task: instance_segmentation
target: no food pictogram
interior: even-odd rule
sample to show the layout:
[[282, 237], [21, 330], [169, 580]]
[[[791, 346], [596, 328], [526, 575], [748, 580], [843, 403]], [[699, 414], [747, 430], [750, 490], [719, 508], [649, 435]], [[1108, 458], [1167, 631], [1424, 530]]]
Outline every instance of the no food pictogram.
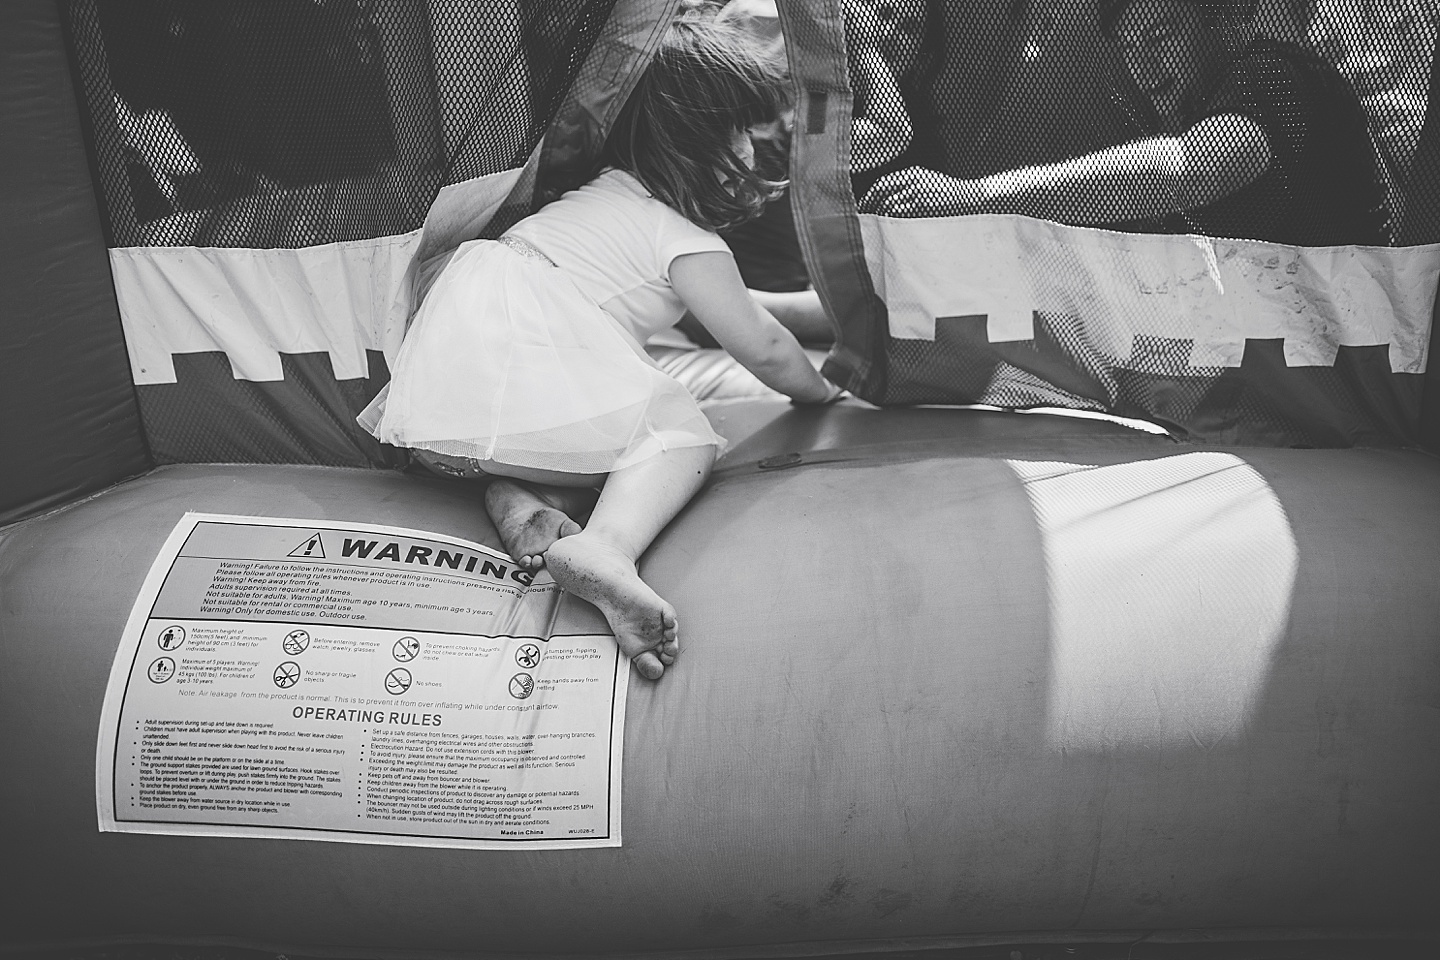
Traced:
[[282, 689], [286, 689], [295, 685], [301, 676], [301, 667], [292, 661], [287, 661], [277, 666], [273, 674], [273, 680], [276, 686]]
[[421, 644], [417, 638], [409, 636], [398, 639], [392, 649], [393, 658], [400, 662], [408, 662], [414, 660], [420, 650]]

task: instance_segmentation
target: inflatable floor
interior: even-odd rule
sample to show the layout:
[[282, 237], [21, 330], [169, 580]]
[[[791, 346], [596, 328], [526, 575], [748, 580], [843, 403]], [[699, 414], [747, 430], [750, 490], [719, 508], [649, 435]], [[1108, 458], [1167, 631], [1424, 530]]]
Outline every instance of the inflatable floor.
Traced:
[[760, 399], [730, 405], [729, 423], [750, 422], [712, 482], [647, 555], [643, 572], [680, 610], [683, 657], [658, 684], [630, 677], [623, 754], [624, 843], [620, 848], [523, 852], [96, 832], [95, 746], [110, 665], [146, 569], [185, 511], [386, 523], [497, 543], [466, 485], [405, 474], [296, 466], [169, 466], [2, 534], [0, 592], [4, 597], [3, 761], [5, 842], [24, 877], [4, 900], [11, 943], [157, 938], [246, 943], [364, 956], [398, 953], [766, 956], [1032, 942], [1172, 938], [1194, 930], [1359, 938], [1429, 934], [1437, 895], [1436, 623], [1440, 621], [1440, 464], [1416, 452], [1193, 448], [1108, 423], [974, 411], [797, 410]]

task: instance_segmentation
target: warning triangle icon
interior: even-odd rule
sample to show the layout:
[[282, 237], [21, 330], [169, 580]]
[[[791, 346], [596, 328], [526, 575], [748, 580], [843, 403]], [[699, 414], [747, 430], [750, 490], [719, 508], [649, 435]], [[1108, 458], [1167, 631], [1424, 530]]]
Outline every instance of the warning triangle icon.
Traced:
[[287, 555], [293, 558], [301, 558], [322, 559], [326, 557], [320, 533], [316, 532], [303, 541]]

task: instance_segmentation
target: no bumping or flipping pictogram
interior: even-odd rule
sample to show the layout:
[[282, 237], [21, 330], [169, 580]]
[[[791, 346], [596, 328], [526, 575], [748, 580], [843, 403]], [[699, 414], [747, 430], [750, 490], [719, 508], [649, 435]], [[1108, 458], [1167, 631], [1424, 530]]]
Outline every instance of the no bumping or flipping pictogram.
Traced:
[[175, 661], [169, 657], [160, 657], [153, 661], [147, 669], [147, 675], [153, 683], [163, 683], [171, 679], [175, 673]]
[[186, 633], [183, 627], [179, 625], [171, 625], [159, 634], [157, 642], [161, 650], [172, 651], [180, 647], [185, 641]]
[[534, 669], [538, 664], [541, 658], [541, 651], [537, 643], [525, 643], [517, 650], [515, 658], [518, 665], [526, 669]]
[[385, 688], [388, 694], [398, 696], [408, 691], [412, 682], [412, 674], [405, 668], [397, 667], [389, 672], [385, 679]]
[[398, 639], [392, 649], [393, 658], [402, 663], [414, 660], [420, 651], [421, 645], [417, 638], [409, 636]]
[[509, 691], [512, 697], [519, 699], [525, 699], [531, 696], [534, 690], [534, 680], [532, 676], [526, 673], [518, 673], [509, 680]]
[[303, 653], [309, 646], [311, 638], [307, 631], [303, 629], [297, 629], [287, 634], [282, 642], [282, 647], [287, 654], [294, 656]]
[[301, 667], [293, 661], [287, 661], [277, 666], [273, 674], [273, 680], [276, 686], [282, 689], [286, 689], [295, 685], [301, 676]]

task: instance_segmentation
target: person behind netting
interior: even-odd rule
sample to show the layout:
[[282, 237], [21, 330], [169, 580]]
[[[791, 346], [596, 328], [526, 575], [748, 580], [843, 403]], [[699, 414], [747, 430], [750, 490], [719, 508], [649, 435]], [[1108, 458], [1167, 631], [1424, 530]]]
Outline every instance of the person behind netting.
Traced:
[[675, 609], [638, 577], [637, 558], [702, 485], [723, 442], [683, 386], [659, 370], [641, 348], [650, 333], [676, 323], [687, 307], [738, 360], [767, 385], [801, 403], [826, 403], [843, 393], [815, 370], [792, 334], [750, 297], [717, 228], [754, 217], [784, 185], [756, 175], [748, 128], [775, 118], [781, 73], [707, 10], [690, 7], [671, 24], [608, 135], [597, 177], [511, 227], [500, 239], [464, 243], [438, 277], [401, 346], [389, 384], [358, 418], [379, 440], [412, 450], [416, 459], [441, 475], [489, 480], [484, 503], [509, 553], [528, 570], [545, 565], [562, 588], [600, 607], [623, 652], [645, 677], [657, 679], [679, 652]]
[[974, 180], [957, 179], [923, 168], [910, 168], [882, 179], [864, 198], [862, 209], [897, 217], [943, 216], [985, 212], [1016, 213], [1076, 224], [1102, 224], [1162, 218], [1178, 212], [1185, 232], [1313, 246], [1387, 244], [1390, 238], [1385, 189], [1362, 111], [1353, 90], [1333, 66], [1295, 45], [1261, 37], [1226, 16], [1224, 5], [1210, 0], [1099, 0], [1100, 29], [1116, 42], [1130, 74], [1155, 111], [1155, 135], [1063, 162], [1013, 170]]
[[914, 165], [927, 164], [945, 155], [940, 129], [945, 122], [935, 109], [931, 95], [937, 83], [946, 41], [944, 0], [847, 0], [845, 8], [849, 75], [854, 92], [850, 175], [857, 198], [883, 175]]
[[[899, 4], [869, 0], [842, 0], [849, 73], [854, 94], [852, 132], [852, 172], [860, 175], [895, 160], [910, 145], [912, 128], [892, 60], [907, 55], [912, 63], [916, 56], [904, 46], [913, 42], [925, 15], [923, 2], [904, 0]], [[797, 236], [788, 192], [769, 204], [761, 216], [722, 232], [753, 295], [805, 344], [832, 343], [834, 332], [810, 279]], [[744, 30], [768, 57], [784, 58], [784, 45], [775, 0], [728, 0], [718, 16]], [[755, 133], [757, 171], [782, 178], [788, 169], [794, 110], [788, 109], [773, 123]], [[687, 323], [684, 331], [703, 343], [708, 338]]]

